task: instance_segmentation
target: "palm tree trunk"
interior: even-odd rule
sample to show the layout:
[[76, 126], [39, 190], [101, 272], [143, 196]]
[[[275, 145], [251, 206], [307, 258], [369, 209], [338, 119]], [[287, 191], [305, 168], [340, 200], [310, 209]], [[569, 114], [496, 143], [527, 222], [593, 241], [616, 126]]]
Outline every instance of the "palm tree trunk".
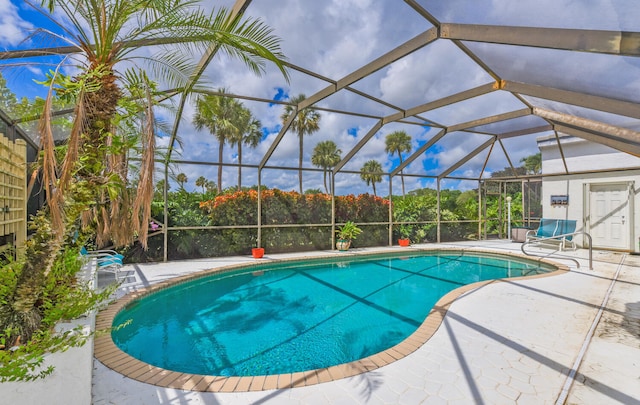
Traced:
[[222, 181], [222, 170], [223, 150], [224, 142], [220, 142], [219, 151], [218, 161], [219, 161], [217, 177], [218, 182], [217, 186], [218, 192], [219, 195], [222, 191], [222, 185], [221, 187]]
[[374, 192], [374, 196], [377, 196], [376, 193], [375, 181], [372, 181], [373, 191]]
[[[62, 237], [53, 233], [44, 216], [38, 216], [38, 226], [35, 233], [27, 243], [25, 254], [27, 258], [19, 274], [12, 297], [8, 302], [0, 306], [0, 330], [6, 338], [4, 345], [9, 347], [30, 341], [32, 336], [40, 327], [42, 319], [38, 303], [42, 297], [48, 275], [60, 250]], [[5, 336], [4, 331], [11, 331]]]
[[323, 177], [325, 190], [328, 195], [329, 193], [329, 191], [327, 185], [327, 171], [325, 168], [323, 171]]
[[[401, 170], [400, 173], [402, 188], [402, 192], [403, 198], [405, 195], [405, 186], [403, 174], [403, 170]], [[402, 155], [399, 151], [400, 163], [401, 166], [403, 162]]]
[[302, 183], [302, 172], [303, 152], [303, 133], [298, 133], [299, 139], [299, 188], [300, 194], [303, 194]]

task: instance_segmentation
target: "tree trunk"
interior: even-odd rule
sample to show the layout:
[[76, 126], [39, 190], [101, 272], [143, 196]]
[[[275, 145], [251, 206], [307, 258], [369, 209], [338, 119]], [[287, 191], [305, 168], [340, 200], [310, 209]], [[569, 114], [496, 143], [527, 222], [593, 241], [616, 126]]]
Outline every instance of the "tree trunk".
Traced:
[[[405, 186], [403, 174], [403, 170], [401, 170], [400, 173], [401, 182], [402, 186], [402, 192], [403, 198], [405, 195]], [[401, 166], [403, 162], [402, 155], [399, 151], [400, 164]]]
[[219, 150], [218, 163], [219, 161], [217, 177], [218, 181], [217, 190], [218, 188], [218, 193], [219, 195], [222, 191], [222, 170], [223, 150], [224, 142], [220, 142]]
[[[42, 297], [48, 275], [53, 266], [55, 260], [60, 249], [62, 237], [54, 234], [43, 215], [34, 222], [38, 225], [36, 232], [27, 243], [25, 253], [26, 260], [17, 279], [15, 290], [9, 302], [0, 307], [0, 332], [6, 339], [4, 345], [8, 348], [18, 344], [28, 342], [33, 334], [40, 328], [42, 317], [37, 304]], [[6, 330], [10, 331], [9, 335], [4, 335]]]
[[303, 194], [302, 183], [302, 172], [303, 152], [303, 133], [298, 133], [299, 139], [299, 188], [300, 194]]
[[326, 169], [324, 170], [323, 171], [323, 177], [325, 190], [328, 195], [329, 193], [329, 191], [327, 185], [327, 173]]

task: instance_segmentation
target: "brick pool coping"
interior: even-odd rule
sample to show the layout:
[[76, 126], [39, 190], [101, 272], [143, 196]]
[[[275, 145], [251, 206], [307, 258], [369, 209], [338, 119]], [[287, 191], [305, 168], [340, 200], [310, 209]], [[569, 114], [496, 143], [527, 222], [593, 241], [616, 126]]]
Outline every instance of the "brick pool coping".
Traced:
[[[563, 274], [570, 270], [568, 266], [544, 259], [533, 259], [529, 256], [496, 250], [456, 247], [458, 248], [414, 248], [410, 252], [466, 252], [515, 257], [532, 261], [538, 261], [554, 266], [557, 270], [547, 273], [513, 278], [482, 281], [466, 285], [451, 291], [439, 299], [418, 329], [405, 340], [390, 348], [357, 361], [309, 371], [265, 376], [229, 377], [192, 374], [172, 371], [147, 364], [129, 355], [116, 346], [111, 337], [110, 329], [116, 315], [134, 300], [166, 288], [207, 276], [260, 265], [266, 262], [250, 262], [221, 267], [180, 276], [128, 294], [112, 303], [98, 314], [95, 327], [98, 332], [94, 341], [94, 356], [107, 367], [129, 378], [142, 382], [162, 387], [203, 392], [248, 392], [309, 386], [354, 376], [380, 368], [408, 356], [419, 348], [433, 336], [440, 326], [451, 304], [459, 297], [468, 292], [487, 285], [508, 280], [526, 280]], [[268, 263], [281, 263], [310, 259], [320, 259], [335, 258], [335, 253], [324, 256], [271, 259]], [[381, 252], [351, 252], [347, 255], [380, 255]]]

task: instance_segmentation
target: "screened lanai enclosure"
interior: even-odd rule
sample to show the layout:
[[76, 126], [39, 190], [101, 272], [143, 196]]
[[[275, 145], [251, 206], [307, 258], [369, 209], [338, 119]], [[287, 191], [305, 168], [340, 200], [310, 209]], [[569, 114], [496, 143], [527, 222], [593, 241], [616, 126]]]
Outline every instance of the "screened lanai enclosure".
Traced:
[[[162, 77], [149, 75], [164, 92], [157, 108], [156, 153], [155, 193], [147, 252], [136, 245], [128, 249], [132, 260], [154, 260], [246, 254], [259, 245], [271, 252], [333, 249], [336, 229], [353, 220], [363, 231], [353, 243], [356, 247], [393, 245], [402, 236], [416, 243], [508, 237], [508, 227], [534, 228], [542, 215], [542, 189], [547, 179], [608, 172], [601, 164], [573, 166], [564, 153], [563, 137], [579, 138], [635, 157], [640, 156], [640, 7], [635, 0], [604, 0], [585, 2], [562, 0], [350, 1], [242, 0], [202, 2], [201, 8], [226, 7], [236, 15], [260, 19], [280, 38], [289, 79], [274, 65], [266, 62], [262, 75], [253, 74], [244, 64], [213, 44], [202, 54], [194, 54], [194, 71], [184, 88], [167, 88]], [[28, 79], [44, 80], [44, 72], [64, 60], [72, 61], [75, 49], [61, 39], [70, 33], [60, 31], [58, 43], [39, 43], [37, 35], [6, 45], [0, 61], [8, 87], [20, 97], [42, 96], [46, 90]], [[0, 133], [27, 141], [29, 161], [35, 162], [40, 141], [36, 116], [21, 116], [15, 111], [0, 111]], [[225, 107], [244, 112], [245, 124], [235, 133], [227, 136], [221, 128]], [[539, 139], [555, 138], [560, 165], [546, 167], [540, 156]], [[63, 124], [74, 112], [61, 106], [54, 116], [61, 123], [55, 135], [62, 144], [69, 129]], [[33, 188], [30, 208], [32, 212], [45, 201], [38, 186]], [[162, 41], [151, 40], [137, 53], [153, 54]], [[134, 153], [130, 159], [132, 174], [140, 163]], [[624, 170], [640, 170], [640, 162]], [[43, 28], [56, 30], [43, 20]]]

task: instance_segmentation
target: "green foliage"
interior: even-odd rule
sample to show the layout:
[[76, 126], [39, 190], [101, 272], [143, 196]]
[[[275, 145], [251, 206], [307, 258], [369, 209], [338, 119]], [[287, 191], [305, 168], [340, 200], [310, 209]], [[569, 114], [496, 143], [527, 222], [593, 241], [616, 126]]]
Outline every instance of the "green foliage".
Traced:
[[[256, 188], [239, 191], [232, 186], [222, 194], [179, 191], [168, 193], [168, 223], [169, 227], [214, 226], [221, 228], [210, 230], [175, 230], [169, 232], [168, 253], [170, 259], [180, 259], [247, 254], [257, 245], [258, 195]], [[331, 197], [318, 191], [308, 190], [305, 194], [262, 188], [261, 245], [273, 253], [331, 249]], [[416, 243], [436, 242], [437, 238], [438, 207], [436, 190], [426, 188], [412, 191], [405, 197], [392, 197], [394, 218], [393, 241], [402, 236]], [[388, 229], [389, 201], [369, 194], [335, 196], [335, 222], [339, 224], [353, 220], [362, 230], [362, 236], [358, 240], [358, 246], [383, 246], [388, 244]], [[478, 190], [441, 190], [440, 216], [441, 224], [440, 235], [442, 241], [478, 239]], [[486, 199], [487, 231], [489, 235], [499, 234], [501, 225], [505, 233], [506, 202], [498, 196], [489, 195]], [[162, 238], [150, 239], [148, 253], [136, 248], [130, 251], [132, 261], [158, 260], [162, 258], [163, 246]], [[512, 196], [512, 225], [518, 225], [517, 218], [522, 218], [522, 201], [519, 183], [507, 184], [507, 193]], [[163, 203], [156, 201], [153, 205], [153, 218], [163, 218]], [[319, 224], [314, 226], [295, 227], [299, 224]], [[280, 225], [291, 225], [291, 227], [275, 227]]]
[[[168, 223], [170, 227], [185, 226], [216, 226], [225, 228], [212, 230], [177, 230], [169, 232], [168, 245], [169, 258], [174, 259], [223, 256], [250, 253], [250, 249], [257, 245], [257, 230], [253, 228], [241, 228], [241, 226], [254, 226], [258, 224], [257, 212], [258, 198], [257, 189], [239, 191], [230, 189], [222, 195], [208, 194], [209, 199], [202, 201], [202, 193], [173, 192], [168, 195]], [[312, 250], [331, 249], [331, 197], [324, 193], [302, 194], [272, 189], [262, 189], [262, 245], [272, 253]], [[359, 196], [337, 196], [335, 200], [337, 209], [336, 222], [342, 223], [348, 220], [358, 221], [365, 237], [359, 240], [360, 246], [377, 246], [387, 244], [387, 225], [366, 225], [371, 222], [385, 222], [388, 217], [388, 200], [365, 194]], [[136, 246], [127, 252], [129, 261], [161, 260], [163, 249], [161, 238], [150, 238], [147, 253]], [[163, 203], [157, 201], [152, 204], [152, 217], [163, 218]], [[298, 224], [325, 224], [320, 226], [286, 227], [269, 227], [269, 225], [293, 225]]]
[[336, 231], [337, 238], [341, 240], [346, 240], [351, 241], [355, 239], [362, 233], [362, 229], [358, 227], [353, 221], [348, 221]]
[[[11, 381], [30, 381], [47, 376], [53, 372], [53, 366], [43, 367], [43, 359], [48, 353], [66, 350], [71, 347], [77, 347], [83, 345], [91, 335], [81, 326], [66, 330], [58, 330], [54, 328], [62, 322], [78, 318], [94, 309], [111, 295], [115, 286], [99, 292], [94, 291], [89, 284], [80, 282], [77, 276], [82, 266], [78, 248], [67, 247], [59, 256], [46, 280], [42, 296], [38, 299], [36, 308], [42, 319], [41, 327], [29, 341], [13, 347], [6, 347], [8, 342], [13, 340], [15, 331], [8, 329], [0, 331], [0, 382]], [[21, 267], [19, 262], [12, 262], [0, 267], [0, 304], [8, 305], [15, 290]]]
[[542, 171], [542, 162], [541, 153], [539, 153], [522, 158], [521, 161], [524, 165], [528, 174], [540, 174]]

